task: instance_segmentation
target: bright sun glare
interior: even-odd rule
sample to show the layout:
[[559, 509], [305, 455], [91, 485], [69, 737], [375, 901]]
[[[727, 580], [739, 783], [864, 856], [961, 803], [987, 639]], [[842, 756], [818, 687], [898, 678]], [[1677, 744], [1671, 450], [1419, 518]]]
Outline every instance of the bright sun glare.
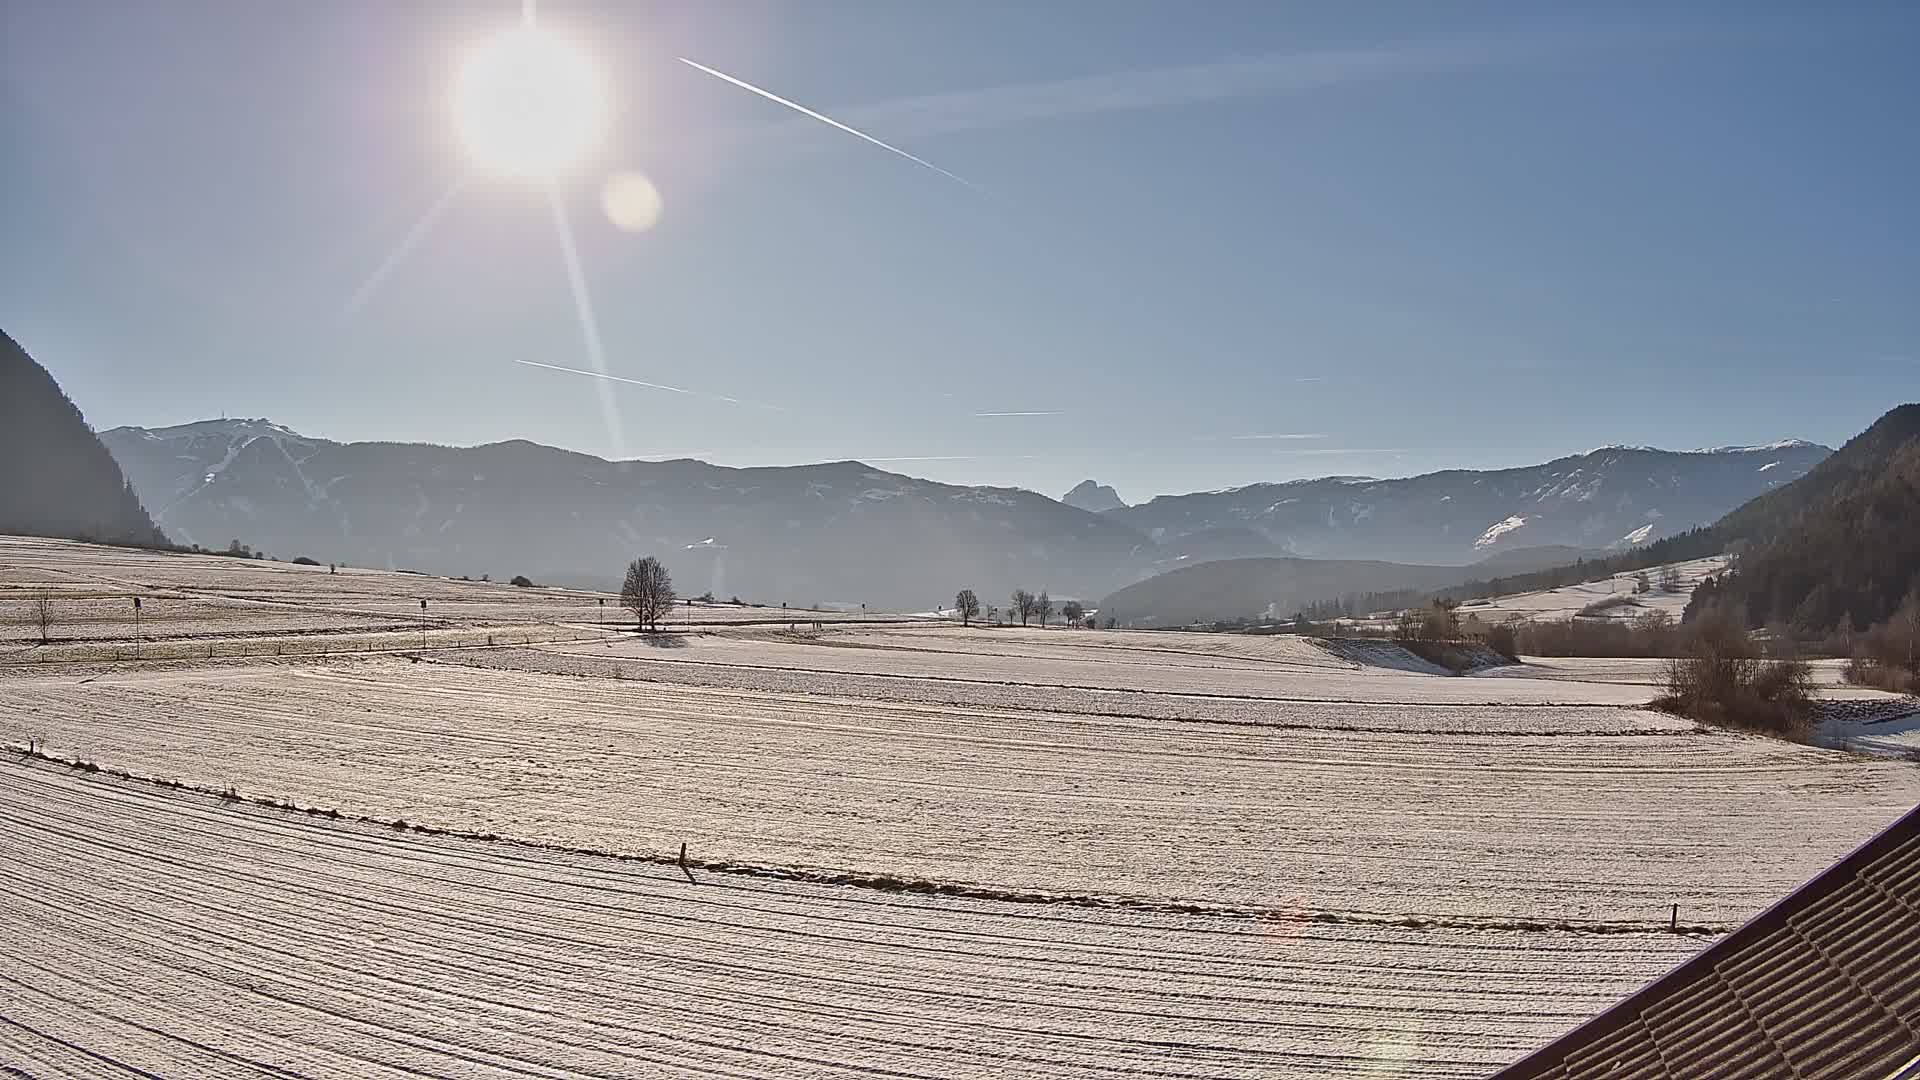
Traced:
[[530, 23], [508, 30], [478, 46], [462, 64], [454, 91], [454, 110], [459, 133], [469, 153], [483, 166], [521, 179], [549, 179], [580, 162], [602, 141], [607, 121], [607, 94], [600, 71], [583, 49]]

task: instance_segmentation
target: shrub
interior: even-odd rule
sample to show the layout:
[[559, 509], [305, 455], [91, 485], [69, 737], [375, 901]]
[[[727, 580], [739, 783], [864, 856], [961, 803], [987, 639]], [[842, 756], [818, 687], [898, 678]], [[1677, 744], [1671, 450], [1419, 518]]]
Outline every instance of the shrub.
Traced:
[[1716, 608], [1702, 614], [1684, 633], [1682, 654], [1667, 665], [1667, 695], [1656, 702], [1655, 706], [1702, 722], [1793, 737], [1806, 737], [1815, 719], [1814, 685], [1809, 667], [1802, 659], [1763, 659], [1746, 632], [1744, 612]]
[[532, 587], [533, 583], [530, 579], [523, 575], [515, 575], [510, 582], [512, 586], [524, 588]]
[[291, 562], [296, 565], [315, 566], [320, 565], [318, 561], [309, 557], [303, 555], [295, 557]]
[[1577, 614], [1581, 616], [1597, 616], [1621, 607], [1636, 607], [1640, 606], [1638, 601], [1629, 596], [1621, 595], [1614, 595], [1597, 600], [1582, 607]]
[[1495, 652], [1512, 660], [1519, 660], [1518, 631], [1508, 622], [1487, 627], [1482, 636], [1485, 644]]
[[1520, 623], [1515, 628], [1517, 649], [1520, 654], [1551, 657], [1573, 656], [1592, 657], [1672, 657], [1680, 655], [1680, 636], [1666, 612], [1647, 612], [1628, 622], [1619, 620], [1579, 620]]
[[1867, 656], [1856, 654], [1848, 662], [1843, 671], [1843, 678], [1851, 684], [1872, 687], [1897, 693], [1920, 694], [1920, 674], [1895, 665], [1889, 665]]
[[1392, 637], [1399, 642], [1455, 640], [1459, 635], [1459, 623], [1455, 611], [1457, 603], [1445, 600], [1435, 600], [1426, 607], [1409, 609], [1400, 613]]

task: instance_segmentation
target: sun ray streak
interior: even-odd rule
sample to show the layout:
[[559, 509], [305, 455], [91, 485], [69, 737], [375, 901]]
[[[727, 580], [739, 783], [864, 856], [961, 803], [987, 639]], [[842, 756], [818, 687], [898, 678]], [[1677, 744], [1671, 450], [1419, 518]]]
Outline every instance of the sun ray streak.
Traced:
[[608, 373], [598, 327], [576, 246], [573, 232], [558, 186], [550, 183], [546, 189], [568, 274], [570, 286], [590, 363], [595, 373], [602, 377], [595, 383], [614, 458], [619, 461], [627, 456], [624, 436], [611, 388], [606, 381]]
[[455, 179], [445, 192], [435, 201], [375, 270], [350, 297], [344, 312], [350, 317], [356, 315], [371, 299], [385, 281], [425, 238], [465, 186], [469, 177], [464, 174]]
[[977, 192], [985, 192], [978, 185], [932, 163], [825, 115], [732, 76], [683, 57], [679, 57], [680, 62], [691, 67], [847, 133], [955, 181]]

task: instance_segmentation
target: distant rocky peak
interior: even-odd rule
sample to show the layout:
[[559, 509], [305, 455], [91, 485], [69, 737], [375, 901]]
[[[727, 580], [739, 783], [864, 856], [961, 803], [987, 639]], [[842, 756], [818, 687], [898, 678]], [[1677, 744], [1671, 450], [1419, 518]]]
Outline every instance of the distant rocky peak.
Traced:
[[1099, 513], [1122, 508], [1127, 505], [1118, 495], [1113, 487], [1099, 484], [1091, 479], [1082, 481], [1060, 499], [1065, 504], [1088, 512]]

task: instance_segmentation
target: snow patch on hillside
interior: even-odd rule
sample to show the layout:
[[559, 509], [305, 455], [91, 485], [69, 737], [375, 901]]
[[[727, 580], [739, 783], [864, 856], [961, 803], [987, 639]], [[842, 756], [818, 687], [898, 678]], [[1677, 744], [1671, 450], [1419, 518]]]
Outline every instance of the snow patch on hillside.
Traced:
[[1690, 452], [1718, 454], [1755, 453], [1810, 448], [1817, 444], [1801, 439], [1783, 439], [1763, 444], [1742, 446], [1724, 446], [1698, 449]]
[[1524, 516], [1513, 515], [1489, 527], [1474, 543], [1474, 548], [1484, 548], [1493, 545], [1499, 541], [1501, 537], [1524, 526], [1527, 520]]

